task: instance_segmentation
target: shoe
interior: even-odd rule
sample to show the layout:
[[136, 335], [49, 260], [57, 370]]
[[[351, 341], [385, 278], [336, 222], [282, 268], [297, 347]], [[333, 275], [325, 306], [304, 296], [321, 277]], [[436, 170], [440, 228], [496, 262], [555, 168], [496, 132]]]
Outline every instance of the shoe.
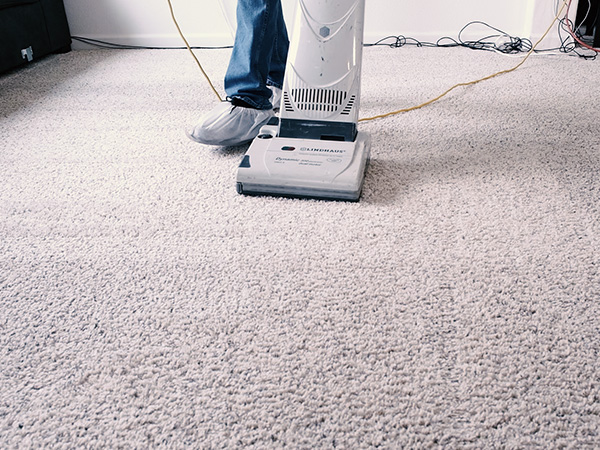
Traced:
[[241, 106], [237, 106], [228, 101], [221, 103], [211, 111], [202, 117], [197, 125], [186, 133], [190, 139], [198, 143], [209, 145], [224, 146], [235, 146], [243, 144], [253, 140], [258, 134], [261, 127], [267, 123], [274, 115], [273, 110], [262, 110]]
[[278, 112], [280, 108], [282, 96], [282, 89], [272, 86], [268, 86], [272, 93], [270, 100], [271, 103], [275, 112]]

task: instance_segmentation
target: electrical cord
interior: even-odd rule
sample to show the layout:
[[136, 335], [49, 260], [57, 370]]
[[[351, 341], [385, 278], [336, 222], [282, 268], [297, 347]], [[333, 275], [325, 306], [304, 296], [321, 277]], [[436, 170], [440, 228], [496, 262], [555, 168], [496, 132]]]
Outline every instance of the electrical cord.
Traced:
[[[177, 50], [188, 49], [184, 46], [142, 46], [116, 43], [100, 40], [79, 36], [72, 35], [71, 39], [81, 42], [85, 44], [101, 48], [123, 50]], [[232, 44], [227, 46], [191, 46], [192, 51], [196, 49], [202, 50], [223, 49], [232, 49]]]
[[[589, 16], [592, 7], [591, 0], [587, 0], [588, 6], [586, 13], [583, 19], [580, 20], [579, 26], [574, 27], [571, 21], [568, 17], [568, 11], [564, 18], [560, 19], [558, 31], [561, 42], [560, 52], [567, 53], [573, 53], [582, 58], [588, 60], [593, 60], [597, 58], [598, 54], [597, 49], [590, 48], [589, 45], [584, 46], [580, 45], [578, 41], [582, 41], [585, 45], [584, 38], [580, 31], [584, 23]], [[593, 26], [598, 19], [597, 15], [592, 24]], [[563, 31], [568, 35], [563, 38]], [[570, 0], [568, 7], [573, 3]], [[557, 0], [558, 2], [567, 0]], [[588, 50], [592, 50], [591, 54]]]
[[[419, 105], [371, 117], [359, 119], [359, 122], [365, 122], [388, 117], [402, 113], [420, 109], [433, 103], [439, 100], [457, 88], [474, 85], [479, 83], [516, 70], [523, 65], [534, 52], [537, 47], [549, 33], [558, 20], [567, 5], [566, 0], [563, 0], [563, 5], [548, 28], [539, 40], [531, 48], [523, 59], [518, 64], [511, 68], [497, 72], [480, 79], [468, 82], [459, 83], [453, 86], [440, 95], [426, 102]], [[570, 5], [572, 0], [568, 0]]]
[[[447, 48], [454, 47], [462, 47], [477, 50], [490, 51], [502, 54], [515, 56], [521, 53], [528, 52], [534, 46], [529, 39], [511, 35], [482, 21], [472, 21], [463, 27], [456, 39], [448, 36], [442, 37], [435, 42], [423, 42], [416, 39], [401, 35], [393, 36], [395, 35], [387, 36], [373, 43], [365, 44], [365, 47], [382, 46], [387, 46], [391, 48], [400, 48], [406, 46]], [[560, 47], [545, 49], [535, 49], [534, 54], [546, 54], [558, 52], [565, 53], [573, 53], [577, 56], [582, 57], [587, 59], [589, 56], [576, 51], [576, 46], [569, 42], [569, 37], [563, 37], [560, 35], [561, 43]], [[475, 26], [483, 26], [497, 32], [499, 34], [493, 34], [477, 40], [463, 40], [462, 36], [468, 28]], [[566, 32], [565, 19], [560, 19], [561, 28]]]
[[[592, 6], [591, 1], [592, 0], [587, 0], [588, 6], [586, 13], [582, 19], [580, 21], [580, 25], [574, 30], [577, 34], [578, 33], [582, 26], [588, 18], [590, 14]], [[568, 17], [568, 12], [567, 15]]]
[[197, 65], [201, 71], [212, 90], [220, 102], [224, 100], [215, 88], [211, 80], [205, 71], [200, 62], [192, 50], [179, 25], [174, 12], [171, 0], [167, 0], [171, 15], [171, 17], [175, 25], [180, 36], [184, 42], [188, 50], [194, 59]]
[[[593, 51], [597, 53], [600, 53], [600, 49], [595, 48], [587, 44], [581, 39], [579, 37], [575, 31], [573, 29], [572, 21], [568, 20], [568, 16], [571, 4], [572, 4], [572, 0], [569, 0], [567, 7], [566, 20], [566, 26], [569, 33], [575, 41], [576, 41], [583, 47]], [[589, 9], [588, 12], [589, 14]]]

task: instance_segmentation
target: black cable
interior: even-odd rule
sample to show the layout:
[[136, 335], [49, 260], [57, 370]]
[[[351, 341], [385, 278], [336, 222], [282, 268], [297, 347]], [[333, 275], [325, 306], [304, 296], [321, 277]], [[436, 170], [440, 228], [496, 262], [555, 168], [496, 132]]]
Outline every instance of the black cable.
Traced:
[[[530, 39], [512, 36], [505, 32], [482, 21], [471, 21], [461, 29], [456, 39], [448, 36], [441, 37], [435, 43], [429, 42], [422, 42], [415, 39], [401, 35], [395, 36], [388, 36], [377, 41], [371, 44], [365, 44], [366, 47], [379, 46], [387, 46], [393, 48], [399, 48], [410, 45], [420, 47], [439, 47], [443, 48], [456, 47], [462, 47], [474, 50], [491, 51], [506, 54], [512, 54], [527, 53], [532, 49], [533, 45]], [[559, 47], [548, 49], [538, 50], [534, 50], [535, 53], [545, 53], [558, 51], [563, 53], [576, 55], [585, 59], [596, 59], [597, 53], [590, 54], [582, 52], [580, 48], [570, 36], [563, 37], [561, 31], [566, 31], [565, 19], [559, 20], [559, 35], [561, 43]], [[463, 35], [468, 28], [476, 25], [483, 26], [497, 33], [486, 36], [476, 40], [464, 40]], [[501, 39], [502, 43], [498, 43]]]
[[[472, 21], [462, 28], [458, 35], [458, 40], [461, 46], [478, 50], [492, 51], [509, 54], [528, 52], [532, 49], [533, 45], [529, 39], [512, 36], [505, 32], [482, 21]], [[491, 34], [475, 41], [467, 41], [463, 40], [462, 36], [466, 29], [476, 25], [483, 26], [499, 34]], [[504, 42], [498, 46], [497, 42], [504, 37]]]
[[[566, 54], [573, 53], [579, 57], [588, 60], [594, 60], [598, 57], [598, 52], [586, 52], [573, 38], [570, 33], [569, 28], [574, 29], [572, 21], [567, 18], [559, 19], [559, 24], [558, 31], [561, 44], [559, 51]], [[580, 33], [576, 30], [577, 37], [582, 40], [583, 38]], [[562, 32], [566, 32], [567, 36], [563, 37]]]
[[[456, 39], [448, 36], [441, 37], [435, 43], [429, 42], [423, 42], [413, 38], [400, 35], [393, 35], [387, 36], [373, 43], [366, 43], [364, 47], [386, 46], [392, 48], [400, 48], [405, 46], [449, 48], [454, 47], [462, 47], [474, 50], [491, 51], [506, 54], [528, 53], [533, 47], [531, 40], [511, 35], [482, 21], [471, 21], [460, 30]], [[573, 54], [585, 59], [593, 59], [597, 58], [597, 53], [590, 54], [583, 52], [567, 31], [566, 18], [559, 20], [558, 32], [561, 45], [556, 48], [539, 50], [535, 49], [535, 53], [540, 53], [557, 51], [567, 54]], [[186, 47], [144, 46], [130, 45], [115, 43], [78, 36], [71, 36], [71, 39], [93, 46], [109, 49], [142, 49], [163, 50], [186, 49]], [[463, 35], [468, 28], [475, 26], [483, 26], [495, 32], [476, 40], [464, 40]], [[216, 49], [230, 49], [234, 46], [228, 45], [226, 46], [195, 46], [190, 48], [199, 50]], [[567, 36], [563, 36], [563, 32], [567, 32]]]
[[[115, 43], [79, 36], [71, 36], [71, 39], [93, 46], [108, 49], [115, 49], [134, 50], [138, 49], [143, 50], [177, 50], [181, 49], [185, 50], [188, 48], [183, 46], [182, 47], [146, 46], [131, 45]], [[229, 49], [234, 47], [230, 45], [228, 46], [193, 46], [190, 48], [199, 50], [210, 49]]]

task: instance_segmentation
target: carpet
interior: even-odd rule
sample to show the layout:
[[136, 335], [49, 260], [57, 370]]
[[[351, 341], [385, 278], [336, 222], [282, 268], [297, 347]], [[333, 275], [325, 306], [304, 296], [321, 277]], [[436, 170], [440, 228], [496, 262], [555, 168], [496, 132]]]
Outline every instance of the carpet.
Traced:
[[[532, 57], [518, 71], [453, 92], [427, 108], [359, 125], [372, 136], [372, 156], [360, 203], [239, 196], [235, 190], [235, 172], [246, 148], [210, 148], [189, 141], [183, 131], [216, 101], [187, 52], [174, 50], [84, 50], [49, 57], [0, 77], [0, 442], [2, 448], [373, 448], [598, 448], [600, 444], [600, 198], [599, 63], [562, 55]], [[361, 114], [362, 118], [422, 103], [458, 82], [469, 81], [514, 66], [519, 59], [460, 48], [365, 48]], [[217, 87], [221, 86], [230, 50], [197, 51]]]

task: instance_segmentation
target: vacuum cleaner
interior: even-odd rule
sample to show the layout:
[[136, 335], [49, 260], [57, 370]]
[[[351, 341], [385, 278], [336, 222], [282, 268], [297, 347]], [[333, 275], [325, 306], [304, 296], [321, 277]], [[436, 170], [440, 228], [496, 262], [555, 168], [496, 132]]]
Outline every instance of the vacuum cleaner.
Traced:
[[336, 200], [359, 201], [370, 154], [370, 136], [357, 129], [360, 95], [365, 0], [300, 0], [296, 12], [289, 50], [279, 115], [263, 126], [242, 159], [237, 172], [237, 190], [240, 194], [303, 197]]

